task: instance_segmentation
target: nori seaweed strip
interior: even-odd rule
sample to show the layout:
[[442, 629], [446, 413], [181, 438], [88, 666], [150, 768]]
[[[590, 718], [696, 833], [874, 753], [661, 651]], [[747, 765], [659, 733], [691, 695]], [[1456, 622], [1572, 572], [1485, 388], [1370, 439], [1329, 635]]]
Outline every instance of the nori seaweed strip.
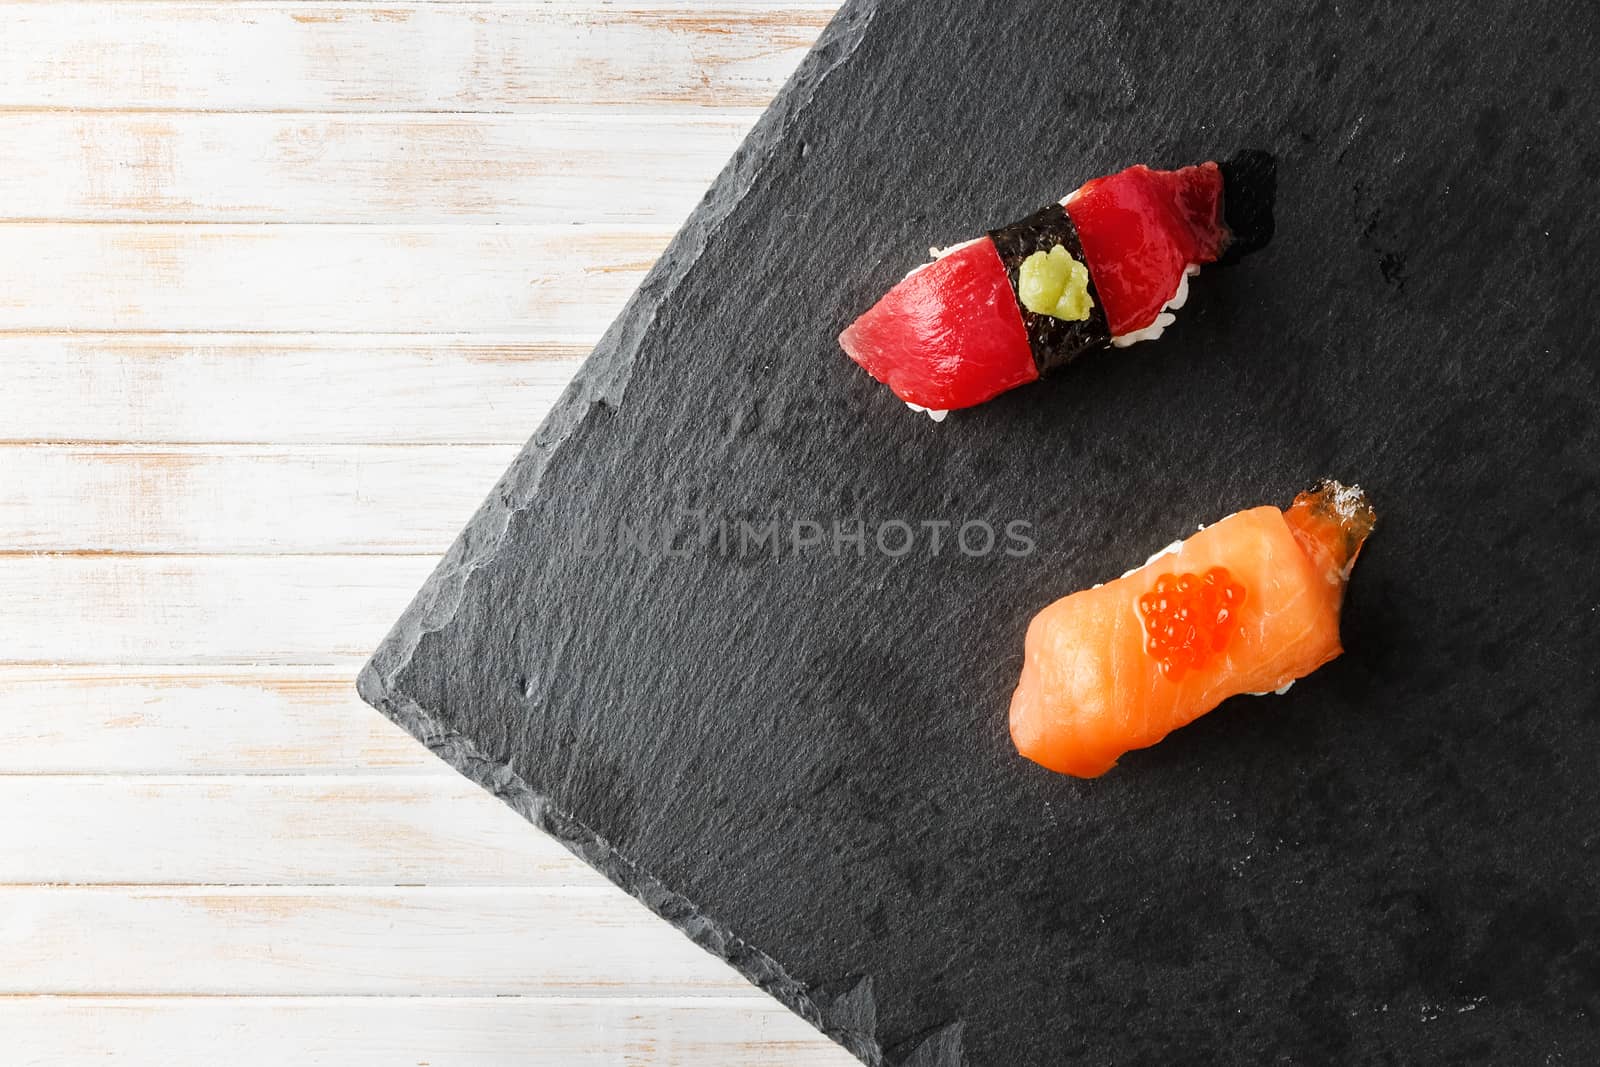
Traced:
[[1060, 204], [1053, 204], [1022, 220], [989, 233], [1005, 267], [1026, 328], [1034, 362], [1041, 376], [1070, 362], [1085, 352], [1109, 344], [1111, 337], [1105, 313], [1095, 289], [1091, 273], [1089, 291], [1094, 302], [1090, 317], [1081, 321], [1067, 321], [1035, 313], [1022, 306], [1018, 292], [1020, 265], [1031, 254], [1061, 245], [1079, 262], [1087, 263], [1074, 223]]

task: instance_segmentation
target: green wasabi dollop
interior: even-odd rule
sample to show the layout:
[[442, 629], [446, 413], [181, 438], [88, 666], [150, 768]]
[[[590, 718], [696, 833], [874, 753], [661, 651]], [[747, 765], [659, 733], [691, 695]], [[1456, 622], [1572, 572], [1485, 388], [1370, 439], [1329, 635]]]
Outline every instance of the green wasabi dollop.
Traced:
[[1088, 290], [1089, 276], [1086, 265], [1076, 260], [1064, 246], [1057, 244], [1049, 252], [1039, 251], [1028, 256], [1020, 266], [1018, 288], [1020, 301], [1029, 311], [1067, 321], [1083, 321], [1089, 318], [1095, 303]]

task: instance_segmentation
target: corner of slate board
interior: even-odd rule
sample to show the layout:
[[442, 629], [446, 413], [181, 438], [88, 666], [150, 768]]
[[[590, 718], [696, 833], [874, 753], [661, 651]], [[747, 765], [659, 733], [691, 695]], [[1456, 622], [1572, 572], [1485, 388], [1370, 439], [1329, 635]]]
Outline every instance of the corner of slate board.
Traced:
[[[1600, 760], [1600, 437], [1593, 245], [1600, 232], [1600, 84], [1589, 74], [1597, 26], [1587, 5], [1493, 0], [1455, 6], [1197, 1], [1176, 20], [1134, 0], [887, 0], [846, 4], [364, 671], [360, 693], [441, 756], [870, 1065], [1050, 1067], [1069, 1062], [1600, 1062], [1600, 798], [1592, 779]], [[1381, 515], [1344, 607], [1344, 655], [1276, 701], [1234, 701], [1092, 783], [1052, 776], [1015, 756], [1003, 716], [1027, 618], [1054, 598], [1121, 572], [1196, 523], [1291, 495], [1324, 475], [1366, 485]], [[1279, 157], [1278, 232], [1268, 249], [1199, 279], [1178, 324], [1160, 343], [1090, 359], [938, 426], [912, 415], [837, 352], [836, 332], [926, 252], [1028, 213], [1086, 179], [1137, 162], [1175, 166], [1248, 147]], [[1040, 551], [1019, 563], [939, 558], [584, 557], [570, 537], [588, 522], [664, 519], [682, 506], [738, 517], [1017, 518], [1032, 520]]]
[[[522, 815], [709, 952], [727, 961], [749, 980], [873, 1067], [886, 1062], [874, 1034], [870, 980], [853, 981], [845, 990], [810, 989], [786, 975], [781, 966], [618, 853], [598, 833], [562, 812], [518, 774], [502, 753], [489, 753], [471, 735], [446, 724], [396, 682], [427, 635], [445, 627], [460, 609], [462, 588], [475, 569], [501, 551], [513, 514], [536, 504], [543, 470], [576, 427], [600, 407], [622, 404], [634, 358], [659, 309], [704, 252], [706, 243], [784, 147], [793, 118], [808, 105], [817, 86], [851, 58], [862, 40], [880, 0], [846, 0], [617, 318], [591, 352], [549, 414], [358, 675], [358, 694], [459, 772]], [[960, 1067], [959, 1048], [942, 1029], [926, 1042], [914, 1041], [903, 1062], [910, 1067]]]

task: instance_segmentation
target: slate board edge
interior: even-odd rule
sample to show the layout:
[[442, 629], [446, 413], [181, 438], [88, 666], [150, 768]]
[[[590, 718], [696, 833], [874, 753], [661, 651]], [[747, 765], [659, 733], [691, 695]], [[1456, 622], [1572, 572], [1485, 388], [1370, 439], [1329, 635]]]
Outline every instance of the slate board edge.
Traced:
[[870, 978], [848, 979], [824, 990], [806, 986], [790, 977], [778, 963], [614, 850], [600, 835], [559, 809], [508, 766], [483, 752], [470, 738], [441, 725], [436, 715], [394, 686], [423, 637], [450, 625], [475, 570], [495, 558], [516, 514], [535, 505], [543, 470], [567, 439], [598, 406], [620, 407], [634, 358], [658, 311], [697, 263], [711, 235], [727, 220], [782, 147], [795, 118], [807, 107], [821, 83], [850, 58], [865, 37], [879, 0], [847, 0], [619, 315], [600, 340], [544, 421], [440, 562], [357, 677], [360, 696], [471, 781], [484, 788], [688, 936], [871, 1067], [961, 1067], [961, 1023], [957, 1020], [885, 1053], [876, 1035], [876, 1008]]

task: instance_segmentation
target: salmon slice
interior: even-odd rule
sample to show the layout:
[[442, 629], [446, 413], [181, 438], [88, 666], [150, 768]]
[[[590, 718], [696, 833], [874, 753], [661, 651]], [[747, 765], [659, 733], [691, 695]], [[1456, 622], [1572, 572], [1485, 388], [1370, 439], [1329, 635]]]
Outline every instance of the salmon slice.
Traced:
[[1287, 511], [1268, 506], [1238, 512], [1173, 546], [1122, 578], [1063, 598], [1042, 610], [1028, 626], [1022, 673], [1010, 707], [1011, 737], [1022, 755], [1056, 772], [1094, 778], [1111, 769], [1124, 752], [1152, 745], [1234, 695], [1277, 691], [1340, 655], [1339, 619], [1344, 591], [1352, 566], [1376, 518], [1362, 490], [1327, 480], [1297, 498]]

